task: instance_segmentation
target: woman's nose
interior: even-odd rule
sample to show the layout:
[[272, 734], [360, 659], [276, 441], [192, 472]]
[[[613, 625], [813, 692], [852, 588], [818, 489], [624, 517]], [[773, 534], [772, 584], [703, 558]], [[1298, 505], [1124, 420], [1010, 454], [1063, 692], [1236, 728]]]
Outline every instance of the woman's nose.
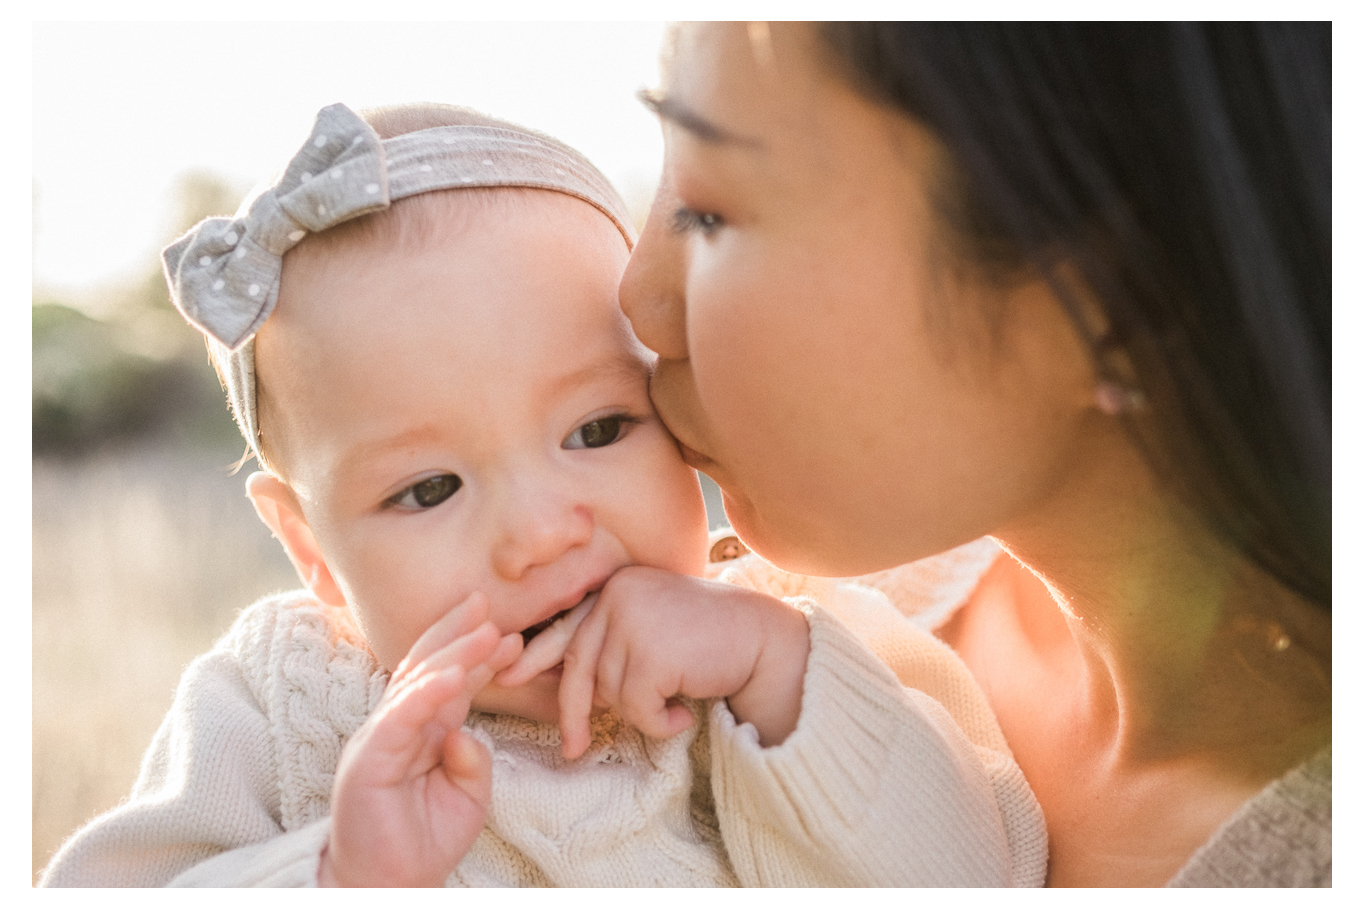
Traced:
[[570, 550], [586, 545], [591, 541], [594, 529], [593, 511], [586, 503], [541, 485], [521, 484], [507, 491], [500, 504], [501, 515], [492, 553], [494, 570], [502, 577], [510, 581], [518, 580], [535, 567], [553, 563]]
[[683, 293], [687, 252], [685, 238], [670, 228], [671, 217], [679, 206], [667, 182], [667, 166], [665, 173], [643, 229], [631, 256], [620, 285], [620, 303], [639, 340], [665, 359], [687, 360], [686, 311]]

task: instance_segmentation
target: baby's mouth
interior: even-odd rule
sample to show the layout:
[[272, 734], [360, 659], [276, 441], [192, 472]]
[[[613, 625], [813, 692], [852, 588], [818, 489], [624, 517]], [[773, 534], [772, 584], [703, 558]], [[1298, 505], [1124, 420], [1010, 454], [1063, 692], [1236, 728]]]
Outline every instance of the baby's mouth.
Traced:
[[538, 635], [567, 614], [570, 610], [564, 610], [523, 630], [521, 634], [523, 638], [523, 643], [527, 644]]
[[523, 630], [523, 651], [513, 664], [496, 675], [495, 680], [499, 685], [511, 687], [519, 686], [561, 663], [577, 629], [594, 608], [600, 592], [600, 589], [588, 592], [577, 604]]
[[[599, 591], [595, 590], [586, 593], [582, 599], [571, 607], [561, 611], [544, 620], [522, 630], [523, 644], [528, 644], [537, 636], [591, 600], [594, 601]], [[572, 629], [577, 627], [577, 619], [573, 624]], [[579, 611], [583, 613], [587, 611]]]

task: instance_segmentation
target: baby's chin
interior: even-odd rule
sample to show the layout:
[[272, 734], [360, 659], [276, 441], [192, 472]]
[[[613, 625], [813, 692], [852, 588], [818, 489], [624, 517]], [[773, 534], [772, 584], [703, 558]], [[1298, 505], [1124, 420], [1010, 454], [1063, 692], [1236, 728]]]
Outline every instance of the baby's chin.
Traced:
[[473, 699], [472, 708], [483, 713], [510, 715], [545, 723], [557, 724], [559, 720], [558, 690], [562, 667], [557, 665], [520, 686], [509, 688], [490, 683]]

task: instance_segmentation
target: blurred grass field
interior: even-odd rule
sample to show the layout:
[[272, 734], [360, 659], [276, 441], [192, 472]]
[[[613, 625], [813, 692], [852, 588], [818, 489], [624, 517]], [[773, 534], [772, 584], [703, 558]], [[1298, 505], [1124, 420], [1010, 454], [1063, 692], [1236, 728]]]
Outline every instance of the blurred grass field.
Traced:
[[143, 752], [169, 706], [182, 669], [227, 629], [237, 612], [263, 594], [298, 585], [295, 573], [244, 495], [244, 474], [229, 476], [230, 457], [162, 443], [130, 447], [72, 458], [35, 458], [33, 465], [33, 868], [34, 880], [62, 840], [89, 818], [116, 805], [132, 788]]

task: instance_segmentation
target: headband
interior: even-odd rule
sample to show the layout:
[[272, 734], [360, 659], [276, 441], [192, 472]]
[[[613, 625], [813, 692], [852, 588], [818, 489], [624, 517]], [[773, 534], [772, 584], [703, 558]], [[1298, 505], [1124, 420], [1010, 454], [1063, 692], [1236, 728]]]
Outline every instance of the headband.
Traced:
[[204, 219], [161, 253], [172, 301], [184, 317], [210, 339], [235, 416], [254, 453], [259, 457], [253, 337], [277, 305], [283, 255], [307, 236], [365, 214], [386, 209], [394, 201], [428, 191], [476, 187], [525, 187], [561, 192], [592, 204], [612, 221], [632, 249], [635, 238], [624, 203], [606, 178], [582, 155], [550, 139], [511, 127], [449, 126], [421, 130], [381, 141], [370, 125], [342, 103], [321, 109], [310, 135], [276, 183], [254, 199], [244, 215]]

